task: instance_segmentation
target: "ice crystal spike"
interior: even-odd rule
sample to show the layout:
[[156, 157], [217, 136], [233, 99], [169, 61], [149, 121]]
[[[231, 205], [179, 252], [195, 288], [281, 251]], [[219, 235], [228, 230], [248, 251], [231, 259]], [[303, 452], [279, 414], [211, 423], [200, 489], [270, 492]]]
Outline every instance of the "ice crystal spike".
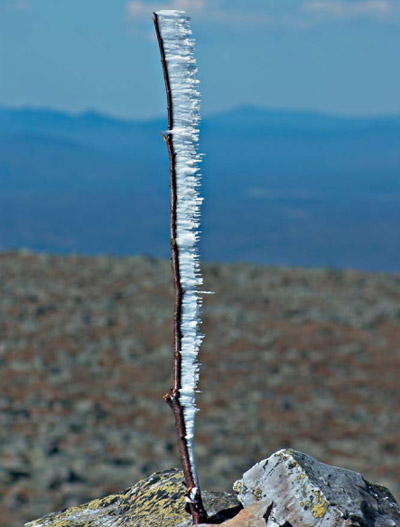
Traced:
[[203, 336], [199, 333], [201, 302], [199, 296], [198, 287], [202, 282], [199, 265], [199, 256], [197, 246], [199, 235], [201, 198], [199, 192], [201, 175], [199, 169], [201, 155], [198, 150], [200, 111], [200, 96], [196, 62], [194, 55], [195, 42], [192, 36], [189, 19], [183, 11], [172, 10], [168, 11], [157, 11], [158, 23], [163, 44], [172, 98], [172, 127], [168, 132], [172, 137], [173, 151], [175, 155], [176, 187], [176, 242], [178, 247], [180, 283], [183, 293], [180, 323], [181, 345], [181, 378], [180, 401], [183, 408], [188, 452], [193, 475], [197, 484], [193, 445], [195, 417], [196, 412], [195, 397], [199, 374], [198, 353]]

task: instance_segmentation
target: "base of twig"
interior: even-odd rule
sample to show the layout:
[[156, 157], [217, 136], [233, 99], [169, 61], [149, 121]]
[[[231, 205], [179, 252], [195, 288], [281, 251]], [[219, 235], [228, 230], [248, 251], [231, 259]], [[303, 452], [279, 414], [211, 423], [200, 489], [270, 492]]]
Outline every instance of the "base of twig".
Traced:
[[185, 479], [187, 490], [185, 499], [193, 519], [193, 524], [205, 523], [207, 520], [207, 515], [202, 500], [200, 490], [194, 479], [189, 461], [188, 451], [184, 421], [183, 408], [180, 402], [179, 395], [172, 390], [164, 396], [164, 400], [169, 406], [173, 412], [178, 439], [178, 447]]

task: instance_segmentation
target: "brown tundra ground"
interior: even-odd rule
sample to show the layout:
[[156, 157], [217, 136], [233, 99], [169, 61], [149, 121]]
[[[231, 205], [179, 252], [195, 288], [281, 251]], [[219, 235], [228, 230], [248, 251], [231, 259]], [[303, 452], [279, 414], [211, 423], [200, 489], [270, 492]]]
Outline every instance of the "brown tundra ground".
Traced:
[[[13, 252], [0, 255], [0, 526], [20, 527], [24, 521], [125, 488], [154, 471], [178, 466], [172, 414], [161, 398], [170, 387], [172, 359], [171, 348], [172, 287], [169, 262], [146, 258], [64, 257]], [[205, 288], [216, 293], [205, 297], [203, 333], [207, 334], [201, 352], [201, 381], [196, 436], [196, 454], [202, 486], [209, 490], [229, 490], [233, 482], [252, 464], [281, 448], [291, 447], [315, 456], [319, 460], [361, 472], [366, 478], [389, 487], [400, 498], [400, 275], [323, 269], [270, 268], [244, 264], [204, 264]]]

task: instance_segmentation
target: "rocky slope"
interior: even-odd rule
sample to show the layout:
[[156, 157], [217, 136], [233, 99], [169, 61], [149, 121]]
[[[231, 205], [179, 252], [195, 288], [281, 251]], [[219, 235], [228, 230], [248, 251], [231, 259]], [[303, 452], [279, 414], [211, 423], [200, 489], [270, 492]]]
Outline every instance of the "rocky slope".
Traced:
[[[170, 387], [172, 292], [169, 262], [145, 258], [63, 257], [25, 253], [2, 253], [0, 260], [0, 525], [14, 527], [49, 512], [122, 490], [154, 471], [178, 466], [172, 417], [161, 397]], [[201, 409], [197, 423], [197, 456], [202, 485], [209, 490], [225, 490], [253, 463], [279, 449], [293, 446], [326, 462], [359, 471], [370, 480], [388, 486], [398, 499], [400, 495], [400, 275], [377, 274], [348, 271], [289, 269], [236, 265], [204, 265], [205, 287], [217, 294], [205, 298], [203, 331], [207, 334], [202, 351], [201, 393], [197, 401]]]

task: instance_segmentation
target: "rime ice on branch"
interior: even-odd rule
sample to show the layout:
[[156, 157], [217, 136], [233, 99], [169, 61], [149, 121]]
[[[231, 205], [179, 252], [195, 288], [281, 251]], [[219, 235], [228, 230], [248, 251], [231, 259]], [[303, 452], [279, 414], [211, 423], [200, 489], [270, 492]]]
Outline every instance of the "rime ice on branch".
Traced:
[[188, 18], [180, 11], [158, 11], [158, 16], [161, 35], [163, 40], [172, 97], [173, 127], [167, 133], [172, 135], [175, 158], [177, 208], [176, 213], [176, 241], [179, 253], [179, 260], [180, 281], [183, 293], [181, 321], [181, 352], [182, 356], [181, 403], [184, 408], [186, 431], [192, 465], [194, 465], [193, 452], [193, 439], [195, 408], [195, 390], [198, 380], [198, 371], [197, 356], [202, 337], [199, 333], [200, 311], [200, 299], [196, 289], [202, 282], [199, 269], [199, 258], [197, 248], [197, 242], [199, 235], [201, 198], [199, 194], [200, 177], [199, 166], [201, 159], [198, 149], [200, 110], [200, 94], [197, 89], [199, 82], [196, 77], [197, 70], [194, 55], [194, 44]]
[[178, 433], [179, 448], [188, 488], [188, 498], [195, 522], [203, 518], [204, 512], [202, 505], [195, 463], [193, 442], [196, 407], [195, 402], [195, 394], [199, 376], [198, 352], [203, 337], [199, 332], [201, 300], [197, 288], [202, 282], [200, 274], [197, 244], [199, 236], [201, 199], [199, 195], [200, 177], [199, 166], [201, 159], [198, 149], [200, 113], [200, 94], [198, 90], [197, 68], [194, 53], [195, 44], [188, 18], [183, 11], [163, 10], [154, 14], [154, 21], [161, 53], [168, 103], [168, 130], [165, 139], [168, 149], [170, 160], [171, 190], [171, 244], [175, 291], [175, 314], [174, 318], [175, 330], [175, 359], [173, 388], [166, 398], [174, 412]]

